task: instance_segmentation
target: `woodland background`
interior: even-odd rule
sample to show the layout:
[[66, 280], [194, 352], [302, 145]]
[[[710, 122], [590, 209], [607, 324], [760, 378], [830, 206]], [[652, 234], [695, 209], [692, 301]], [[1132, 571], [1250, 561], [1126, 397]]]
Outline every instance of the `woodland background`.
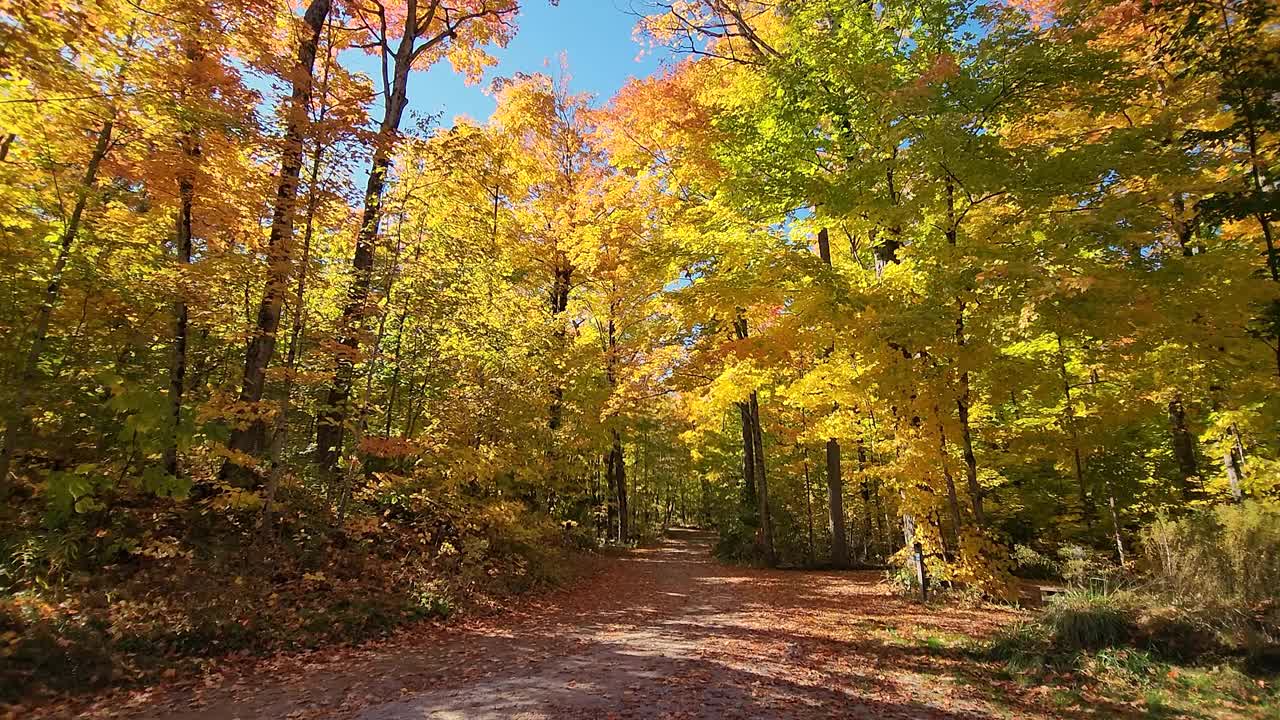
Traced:
[[[1280, 239], [1275, 238], [1280, 38], [1270, 0], [1068, 0], [1041, 2], [675, 0], [638, 5], [638, 38], [673, 50], [679, 60], [603, 99], [575, 93], [569, 71], [517, 75], [492, 84], [498, 107], [490, 120], [444, 126], [410, 112], [409, 76], [441, 62], [474, 80], [519, 28], [515, 0], [77, 0], [6, 0], [0, 7], [0, 342], [3, 691], [12, 698], [40, 683], [68, 690], [148, 673], [181, 658], [354, 639], [560, 579], [574, 550], [646, 541], [674, 523], [717, 528], [723, 559], [786, 566], [885, 567], [907, 588], [905, 547], [921, 542], [934, 581], [987, 600], [1017, 600], [1017, 575], [1061, 577], [1086, 590], [1087, 606], [1118, 604], [1114, 590], [1138, 585], [1217, 634], [1219, 651], [1262, 657], [1274, 645], [1280, 568]], [[350, 69], [358, 52], [376, 59], [373, 77]]]

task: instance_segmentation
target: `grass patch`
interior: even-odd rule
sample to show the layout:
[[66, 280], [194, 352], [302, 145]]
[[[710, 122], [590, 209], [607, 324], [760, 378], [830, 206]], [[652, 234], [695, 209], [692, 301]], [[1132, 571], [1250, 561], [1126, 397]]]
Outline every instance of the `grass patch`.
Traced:
[[1176, 609], [1156, 604], [1154, 599], [1127, 592], [1102, 593], [1079, 590], [1062, 594], [1034, 618], [1009, 626], [979, 650], [979, 658], [997, 662], [1004, 676], [1025, 686], [1036, 685], [1050, 688], [1049, 701], [1058, 706], [1057, 695], [1087, 687], [1085, 694], [1069, 705], [1100, 706], [1106, 704], [1143, 707], [1149, 717], [1248, 718], [1280, 718], [1280, 678], [1253, 663], [1248, 649], [1225, 642], [1230, 638], [1207, 631], [1208, 624]]
[[1040, 619], [1050, 630], [1050, 640], [1056, 648], [1072, 651], [1102, 649], [1127, 642], [1137, 633], [1133, 618], [1133, 604], [1128, 595], [1123, 593], [1104, 593], [1085, 590], [1073, 590], [1061, 596], [1048, 606]]

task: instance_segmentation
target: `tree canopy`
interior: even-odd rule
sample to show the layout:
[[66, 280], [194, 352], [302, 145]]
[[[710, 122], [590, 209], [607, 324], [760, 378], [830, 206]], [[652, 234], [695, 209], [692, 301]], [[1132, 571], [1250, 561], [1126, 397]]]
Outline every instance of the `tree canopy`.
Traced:
[[[766, 564], [851, 566], [899, 562], [919, 542], [935, 576], [1010, 598], [1013, 546], [1078, 541], [1131, 560], [1136, 529], [1160, 515], [1280, 492], [1280, 249], [1277, 245], [1280, 44], [1271, 0], [989, 2], [808, 0], [672, 0], [647, 4], [637, 33], [674, 56], [661, 73], [631, 81], [611, 99], [578, 94], [567, 70], [500, 79], [492, 118], [445, 127], [412, 115], [412, 75], [442, 61], [474, 81], [518, 30], [516, 0], [317, 0], [293, 5], [245, 0], [16, 0], [0, 9], [0, 406], [4, 406], [0, 488], [15, 537], [69, 537], [79, 561], [141, 557], [219, 527], [260, 539], [318, 522], [350, 537], [455, 500], [627, 544], [676, 521], [718, 528], [722, 555]], [[375, 77], [355, 70], [354, 53], [373, 55]]]

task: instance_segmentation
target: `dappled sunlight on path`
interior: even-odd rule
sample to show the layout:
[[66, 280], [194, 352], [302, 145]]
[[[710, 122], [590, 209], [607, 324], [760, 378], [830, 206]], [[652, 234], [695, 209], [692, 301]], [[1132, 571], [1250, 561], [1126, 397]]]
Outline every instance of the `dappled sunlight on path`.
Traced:
[[1012, 619], [1012, 613], [988, 610], [928, 609], [897, 598], [873, 572], [796, 572], [727, 567], [710, 559], [711, 534], [679, 529], [659, 545], [602, 561], [602, 569], [588, 581], [522, 606], [519, 610], [446, 628], [425, 627], [364, 648], [264, 663], [257, 672], [221, 677], [186, 691], [139, 693], [100, 706], [94, 713], [103, 716], [224, 720], [258, 718], [349, 718], [363, 720], [478, 718], [916, 718], [1056, 717], [998, 674], [952, 646], [963, 636], [982, 636]]

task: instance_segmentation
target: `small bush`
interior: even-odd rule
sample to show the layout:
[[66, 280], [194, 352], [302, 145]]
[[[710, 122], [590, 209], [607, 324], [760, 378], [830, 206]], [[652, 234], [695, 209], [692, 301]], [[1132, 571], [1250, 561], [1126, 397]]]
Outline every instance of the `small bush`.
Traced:
[[1136, 639], [1139, 644], [1166, 658], [1191, 661], [1221, 650], [1222, 643], [1216, 630], [1200, 614], [1153, 600], [1142, 611], [1138, 619], [1138, 635]]
[[1050, 635], [1045, 625], [1037, 621], [1025, 621], [1016, 623], [1002, 630], [993, 640], [986, 653], [989, 658], [1006, 664], [1009, 670], [1014, 673], [1037, 672], [1053, 664], [1051, 656], [1053, 651]]
[[721, 560], [732, 563], [747, 564], [756, 561], [756, 550], [754, 537], [756, 528], [746, 523], [732, 523], [720, 529], [719, 538], [713, 550], [714, 555]]
[[454, 614], [457, 608], [456, 602], [451, 596], [443, 584], [437, 581], [431, 581], [416, 588], [411, 594], [412, 610], [421, 617], [447, 619]]
[[1072, 588], [1087, 588], [1095, 592], [1105, 592], [1120, 585], [1123, 578], [1123, 569], [1111, 562], [1107, 556], [1090, 548], [1069, 543], [1060, 548], [1058, 553], [1060, 560], [1058, 565], [1060, 575]]
[[1028, 579], [1049, 579], [1059, 577], [1061, 570], [1059, 564], [1051, 558], [1040, 553], [1028, 546], [1019, 544], [1015, 546], [1011, 558], [1014, 564], [1014, 574], [1020, 577]]
[[917, 575], [915, 569], [904, 563], [895, 563], [888, 569], [884, 571], [885, 582], [891, 586], [897, 594], [912, 597], [919, 597], [919, 588]]
[[1184, 518], [1159, 517], [1142, 532], [1141, 539], [1153, 591], [1188, 622], [1216, 635], [1216, 644], [1243, 652], [1254, 664], [1271, 665], [1280, 652], [1280, 505], [1248, 500], [1242, 504], [1218, 506]]
[[1133, 602], [1126, 593], [1104, 593], [1082, 590], [1072, 590], [1054, 599], [1041, 616], [1041, 620], [1050, 630], [1053, 647], [1068, 650], [1093, 650], [1120, 645], [1136, 635]]
[[1175, 520], [1162, 516], [1142, 531], [1142, 546], [1153, 579], [1159, 588], [1177, 602], [1205, 607], [1250, 607], [1270, 603], [1280, 603], [1280, 506], [1256, 501], [1247, 501], [1238, 505], [1222, 505], [1189, 517]]
[[567, 548], [578, 551], [594, 551], [599, 549], [599, 543], [593, 528], [589, 526], [584, 526], [572, 521], [561, 522], [562, 532], [562, 543]]
[[1100, 650], [1084, 659], [1083, 665], [1087, 673], [1115, 685], [1143, 687], [1160, 678], [1161, 672], [1166, 666], [1152, 653], [1140, 649], [1108, 647]]
[[41, 683], [54, 690], [67, 691], [97, 688], [112, 679], [114, 671], [112, 660], [107, 650], [107, 640], [98, 629], [66, 619], [47, 619], [23, 610], [17, 604], [0, 604], [0, 702], [19, 700], [34, 684]]

